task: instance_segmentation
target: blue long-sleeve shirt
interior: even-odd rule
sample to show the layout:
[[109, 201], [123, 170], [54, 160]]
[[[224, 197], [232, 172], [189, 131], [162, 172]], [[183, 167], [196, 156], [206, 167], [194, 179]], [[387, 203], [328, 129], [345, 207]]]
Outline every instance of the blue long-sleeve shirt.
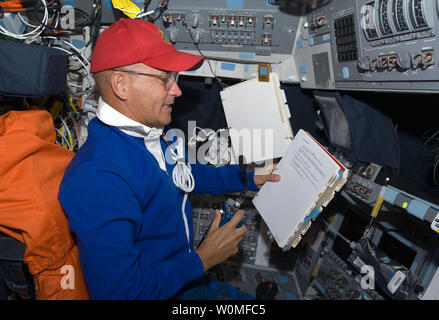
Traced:
[[[202, 277], [204, 273], [202, 263], [199, 257], [194, 251], [188, 249], [193, 247], [192, 209], [188, 200], [186, 204], [185, 212], [189, 227], [190, 237], [190, 245], [188, 242], [181, 209], [184, 193], [173, 184], [172, 177], [173, 164], [166, 163], [167, 171], [161, 170], [157, 161], [145, 147], [143, 139], [131, 136], [114, 127], [105, 124], [96, 118], [89, 123], [87, 141], [78, 151], [66, 170], [59, 192], [59, 199], [67, 215], [70, 226], [77, 238], [81, 264], [90, 295], [93, 299], [166, 299], [178, 292], [185, 284]], [[195, 182], [194, 192], [217, 194], [240, 191], [244, 186], [245, 178], [238, 165], [218, 167], [197, 164], [191, 166]], [[249, 175], [249, 190], [256, 190], [252, 171]], [[164, 141], [160, 142], [163, 151], [167, 146]]]

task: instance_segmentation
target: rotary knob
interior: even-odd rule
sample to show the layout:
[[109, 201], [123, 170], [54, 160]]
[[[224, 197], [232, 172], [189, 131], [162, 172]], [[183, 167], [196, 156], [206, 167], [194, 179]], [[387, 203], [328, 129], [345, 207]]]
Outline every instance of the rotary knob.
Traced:
[[398, 54], [397, 61], [397, 65], [400, 69], [405, 70], [407, 70], [411, 68], [412, 66], [412, 57], [408, 52], [404, 52], [406, 53]]
[[361, 57], [358, 62], [358, 67], [363, 71], [369, 71], [373, 68], [371, 68], [370, 58], [366, 56], [367, 57]]

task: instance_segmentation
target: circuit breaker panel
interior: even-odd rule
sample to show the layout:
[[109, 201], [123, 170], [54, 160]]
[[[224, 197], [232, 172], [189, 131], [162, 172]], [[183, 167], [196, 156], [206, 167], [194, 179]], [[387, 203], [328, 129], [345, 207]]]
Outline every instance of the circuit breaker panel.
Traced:
[[435, 55], [439, 49], [436, 38], [438, 31], [438, 2], [430, 0], [357, 0], [355, 1], [333, 1], [309, 13], [301, 22], [294, 55], [302, 87], [309, 88], [358, 90], [430, 92], [439, 90], [438, 68]]
[[171, 2], [160, 23], [168, 37], [178, 49], [187, 50], [195, 50], [194, 44], [198, 45], [200, 49], [208, 57], [235, 60], [278, 63], [288, 58], [292, 51], [295, 35], [294, 23], [298, 23], [299, 18], [282, 13], [276, 6], [267, 5], [265, 1], [257, 1], [247, 2], [245, 8], [241, 7], [231, 1], [226, 1], [226, 6], [220, 7], [221, 1], [189, 1], [182, 5], [178, 2]]

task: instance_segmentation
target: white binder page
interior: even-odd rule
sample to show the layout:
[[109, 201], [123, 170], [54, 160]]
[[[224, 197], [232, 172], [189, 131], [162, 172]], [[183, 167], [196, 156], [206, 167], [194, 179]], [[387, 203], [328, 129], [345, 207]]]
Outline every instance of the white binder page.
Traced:
[[279, 163], [277, 169], [274, 173], [279, 174], [282, 179], [278, 182], [269, 182], [265, 183], [253, 200], [254, 205], [261, 215], [266, 223], [275, 239], [280, 247], [287, 245], [290, 238], [301, 224], [306, 216], [312, 211], [318, 199], [319, 194], [324, 191], [328, 183], [334, 176], [338, 174], [340, 167], [322, 147], [315, 141], [304, 130], [300, 130], [297, 134]]
[[287, 108], [286, 101], [284, 94], [281, 90], [277, 74], [271, 72], [270, 76], [271, 82], [259, 82], [257, 78], [245, 81], [227, 88], [220, 92], [224, 111], [230, 134], [233, 151], [237, 160], [241, 154], [245, 157], [247, 163], [256, 162], [281, 157], [287, 149], [293, 135], [289, 119], [290, 115], [286, 113]]

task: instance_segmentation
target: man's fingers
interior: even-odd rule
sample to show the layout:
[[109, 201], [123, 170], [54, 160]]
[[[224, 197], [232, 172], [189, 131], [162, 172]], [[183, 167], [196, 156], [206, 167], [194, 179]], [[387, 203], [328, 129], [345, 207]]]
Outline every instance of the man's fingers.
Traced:
[[211, 225], [211, 230], [214, 229], [218, 229], [219, 227], [219, 226], [221, 219], [221, 215], [220, 210], [216, 210], [215, 212], [215, 216]]
[[236, 228], [236, 227], [242, 219], [243, 217], [243, 212], [242, 210], [238, 210], [233, 216], [230, 220], [226, 225], [229, 225], [231, 229], [232, 228]]
[[246, 234], [247, 230], [246, 226], [244, 224], [239, 228], [235, 230], [237, 230], [237, 234], [240, 239], [239, 242], [243, 239], [245, 234]]
[[280, 181], [281, 177], [280, 175], [276, 174], [269, 174], [271, 175], [267, 175], [267, 180], [265, 181], [269, 181], [276, 182]]

